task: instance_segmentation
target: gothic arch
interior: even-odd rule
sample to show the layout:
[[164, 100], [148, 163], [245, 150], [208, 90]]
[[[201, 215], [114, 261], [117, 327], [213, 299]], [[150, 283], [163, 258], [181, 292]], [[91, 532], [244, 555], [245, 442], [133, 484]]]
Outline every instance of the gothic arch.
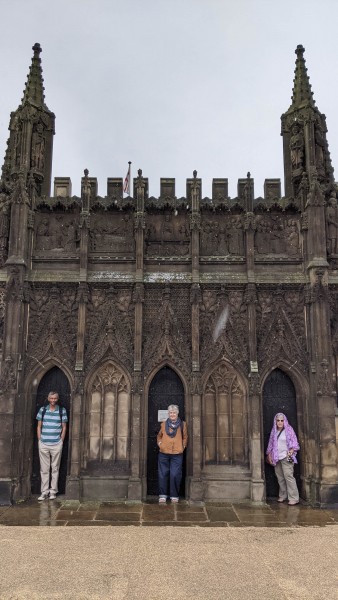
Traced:
[[[145, 452], [145, 462], [144, 473], [147, 477], [147, 496], [153, 496], [158, 494], [158, 480], [157, 465], [158, 451], [156, 438], [160, 427], [160, 423], [158, 419], [158, 414], [160, 410], [166, 410], [169, 404], [175, 404], [179, 406], [180, 416], [182, 420], [186, 420], [186, 387], [184, 379], [176, 367], [167, 361], [163, 361], [151, 374], [147, 383], [145, 397], [147, 400], [144, 404], [146, 413], [145, 418], [146, 428], [144, 454]], [[185, 491], [185, 458], [184, 456], [183, 474], [180, 495], [184, 497]]]
[[[262, 451], [265, 456], [265, 453], [273, 421], [274, 414], [277, 412], [284, 412], [297, 434], [301, 449], [298, 458], [298, 463], [295, 468], [295, 475], [298, 483], [298, 487], [301, 487], [301, 478], [305, 476], [306, 462], [304, 459], [307, 453], [307, 445], [304, 433], [305, 424], [304, 417], [308, 395], [308, 382], [296, 368], [292, 365], [282, 360], [262, 376]], [[265, 463], [265, 471], [266, 493], [269, 497], [278, 495], [278, 486], [272, 468]], [[269, 388], [265, 387], [269, 384]]]
[[[36, 431], [36, 415], [40, 407], [46, 403], [48, 394], [51, 390], [59, 392], [59, 400], [67, 411], [68, 422], [70, 418], [71, 408], [71, 388], [69, 379], [63, 370], [57, 365], [52, 363], [45, 366], [44, 372], [39, 374], [40, 376], [31, 380], [31, 390], [34, 385], [34, 390], [31, 395], [33, 432], [33, 450], [31, 482], [32, 492], [36, 494], [40, 492], [40, 470], [38, 446]], [[69, 431], [69, 426], [68, 426], [63, 448], [59, 474], [59, 493], [64, 494], [66, 490], [66, 480], [69, 469], [68, 461]]]
[[149, 419], [148, 408], [148, 400], [150, 387], [155, 376], [160, 372], [162, 368], [167, 367], [174, 371], [182, 383], [184, 394], [184, 411], [185, 419], [189, 425], [190, 406], [189, 397], [189, 389], [187, 379], [181, 370], [177, 366], [175, 363], [166, 359], [154, 367], [148, 374], [144, 389], [144, 397], [146, 400], [144, 403], [144, 410], [143, 414], [144, 424], [144, 436], [143, 457], [146, 461], [147, 451], [148, 423]]
[[[263, 371], [261, 379], [262, 401], [263, 402], [263, 394], [264, 386], [269, 376], [274, 370], [279, 369], [285, 373], [289, 378], [294, 386], [296, 395], [297, 418], [298, 432], [300, 443], [305, 450], [306, 441], [304, 432], [305, 428], [304, 415], [308, 413], [309, 383], [307, 379], [294, 363], [289, 362], [283, 359], [272, 365], [269, 365], [269, 368]], [[263, 405], [262, 403], [262, 415], [263, 413]]]
[[88, 379], [86, 387], [86, 399], [83, 466], [84, 470], [92, 474], [111, 473], [109, 474], [128, 472], [130, 456], [131, 416], [131, 386], [129, 377], [123, 368], [110, 358], [97, 366]]
[[241, 374], [231, 365], [223, 360], [214, 365], [204, 378], [202, 389], [202, 429], [203, 451], [203, 465], [211, 464], [216, 465], [228, 464], [247, 465], [249, 460], [248, 443], [248, 419], [247, 390]]

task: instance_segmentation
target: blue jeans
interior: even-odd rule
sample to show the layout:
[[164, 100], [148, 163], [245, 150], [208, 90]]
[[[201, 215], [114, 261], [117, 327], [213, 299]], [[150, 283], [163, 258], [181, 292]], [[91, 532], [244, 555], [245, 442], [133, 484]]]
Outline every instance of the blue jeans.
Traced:
[[159, 496], [163, 496], [167, 497], [168, 493], [168, 482], [169, 480], [170, 494], [170, 498], [179, 497], [179, 493], [182, 475], [183, 454], [165, 454], [160, 452], [158, 456], [158, 467], [159, 489]]

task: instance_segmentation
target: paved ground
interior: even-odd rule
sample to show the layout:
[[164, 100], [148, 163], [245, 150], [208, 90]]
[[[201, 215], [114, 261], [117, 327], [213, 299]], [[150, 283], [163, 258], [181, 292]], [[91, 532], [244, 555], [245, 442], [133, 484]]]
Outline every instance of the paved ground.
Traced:
[[108, 525], [158, 526], [165, 525], [185, 527], [279, 527], [302, 526], [321, 526], [338, 524], [338, 509], [314, 509], [305, 505], [288, 506], [286, 502], [282, 504], [272, 502], [263, 506], [255, 506], [241, 503], [235, 504], [227, 503], [191, 504], [187, 502], [181, 502], [177, 505], [173, 504], [159, 505], [155, 503], [109, 503], [68, 501], [60, 499], [40, 502], [34, 499], [27, 502], [8, 507], [0, 507], [0, 525], [45, 526], [103, 526]]
[[177, 506], [159, 506], [155, 504], [83, 504], [59, 500], [40, 503], [34, 500], [12, 507], [0, 507], [0, 600], [181, 600], [185, 599], [200, 600], [338, 600], [338, 526], [338, 510], [311, 509], [305, 506], [290, 507], [276, 503], [261, 507], [247, 505], [217, 504], [199, 506], [181, 503]]

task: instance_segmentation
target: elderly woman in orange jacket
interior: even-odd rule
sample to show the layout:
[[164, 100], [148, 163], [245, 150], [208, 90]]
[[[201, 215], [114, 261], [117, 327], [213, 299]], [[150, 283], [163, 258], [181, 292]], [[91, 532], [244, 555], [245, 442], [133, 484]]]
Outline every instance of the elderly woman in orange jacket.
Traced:
[[158, 466], [159, 488], [159, 503], [165, 503], [168, 495], [168, 484], [169, 482], [170, 498], [172, 503], [177, 503], [179, 499], [179, 492], [182, 476], [183, 453], [187, 445], [188, 438], [187, 429], [187, 425], [179, 419], [179, 409], [177, 405], [170, 405], [168, 408], [168, 418], [165, 422], [161, 423], [161, 427], [157, 437], [157, 442], [159, 447]]

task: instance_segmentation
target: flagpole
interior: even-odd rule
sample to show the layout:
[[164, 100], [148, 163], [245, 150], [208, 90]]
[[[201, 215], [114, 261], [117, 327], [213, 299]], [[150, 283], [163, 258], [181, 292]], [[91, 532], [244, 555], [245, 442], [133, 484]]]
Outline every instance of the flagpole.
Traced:
[[131, 161], [128, 161], [128, 165], [129, 165], [126, 177], [125, 178], [123, 186], [123, 193], [125, 193], [128, 195], [130, 195], [130, 189], [131, 171]]

